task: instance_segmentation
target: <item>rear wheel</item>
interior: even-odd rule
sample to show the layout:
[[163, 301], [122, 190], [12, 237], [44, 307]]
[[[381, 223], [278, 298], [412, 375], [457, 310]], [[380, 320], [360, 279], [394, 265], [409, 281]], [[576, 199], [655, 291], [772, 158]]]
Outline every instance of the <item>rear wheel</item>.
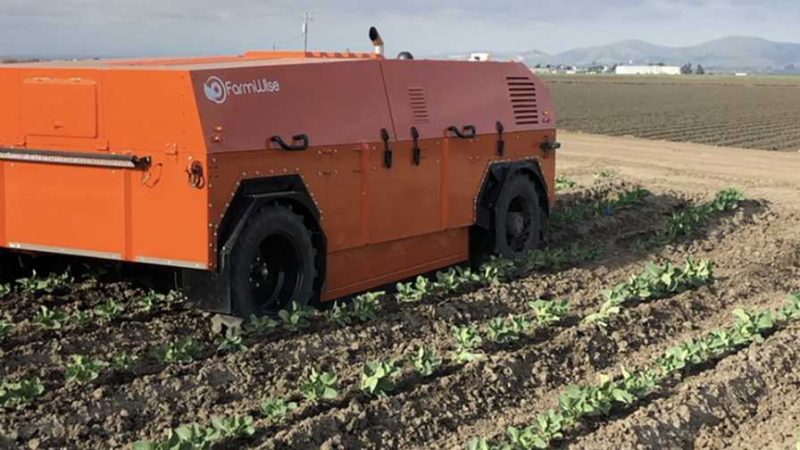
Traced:
[[525, 174], [516, 174], [506, 181], [497, 200], [494, 217], [492, 235], [494, 252], [508, 258], [519, 257], [541, 245], [544, 217], [535, 183]]
[[293, 301], [299, 304], [308, 304], [313, 297], [314, 281], [316, 277], [315, 252], [311, 239], [311, 235], [302, 218], [286, 207], [276, 205], [263, 208], [249, 219], [231, 255], [231, 286], [234, 310], [237, 315], [246, 318], [253, 314], [258, 315], [273, 314], [290, 306]]

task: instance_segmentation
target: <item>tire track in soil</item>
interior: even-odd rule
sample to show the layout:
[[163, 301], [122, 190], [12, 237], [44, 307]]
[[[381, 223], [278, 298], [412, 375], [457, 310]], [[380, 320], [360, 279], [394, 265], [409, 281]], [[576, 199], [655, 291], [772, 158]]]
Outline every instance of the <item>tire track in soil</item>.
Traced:
[[[770, 337], [763, 344], [755, 344], [719, 362], [713, 368], [688, 379], [671, 390], [668, 395], [640, 408], [626, 417], [603, 424], [598, 430], [572, 444], [573, 448], [595, 449], [612, 447], [621, 449], [648, 448], [681, 449], [685, 448], [752, 449], [757, 441], [759, 448], [789, 449], [794, 444], [798, 425], [798, 401], [800, 397], [800, 373], [796, 370], [800, 362], [800, 349], [797, 345], [800, 335], [800, 325], [794, 324]], [[765, 427], [765, 423], [774, 427]]]
[[[624, 355], [626, 363], [630, 362], [630, 355], [641, 349], [650, 357], [647, 347], [680, 332], [684, 323], [695, 323], [699, 312], [692, 309], [692, 305], [705, 315], [711, 314], [718, 323], [728, 322], [727, 311], [710, 311], [702, 305], [748, 300], [753, 295], [752, 282], [738, 288], [739, 293], [725, 291], [728, 296], [721, 298], [701, 296], [701, 301], [687, 302], [694, 294], [683, 294], [676, 298], [640, 306], [637, 310], [645, 311], [643, 318], [651, 317], [651, 322], [638, 320], [624, 328], [626, 335], [647, 336], [652, 332], [653, 338], [629, 342], [624, 350], [613, 341], [599, 344], [590, 337], [584, 343], [580, 329], [568, 329], [549, 343], [541, 343], [541, 348], [525, 349], [502, 357], [498, 364], [481, 364], [453, 375], [454, 379], [427, 386], [419, 391], [366, 405], [352, 404], [344, 411], [335, 411], [323, 417], [301, 423], [297, 428], [301, 429], [268, 443], [264, 448], [280, 447], [286, 445], [320, 444], [326, 436], [338, 436], [342, 444], [371, 448], [368, 443], [381, 442], [385, 448], [404, 448], [410, 446], [441, 446], [442, 442], [435, 440], [437, 436], [464, 435], [458, 428], [459, 424], [483, 418], [483, 411], [495, 411], [532, 401], [532, 389], [544, 396], [559, 386], [577, 381], [612, 365]], [[773, 247], [761, 261], [753, 261], [752, 255], [739, 255], [733, 266], [741, 266], [742, 259], [758, 264], [769, 264], [777, 249], [773, 238], [772, 246], [761, 244], [762, 248]], [[553, 374], [574, 370], [579, 374], [572, 377], [538, 380], [531, 386], [530, 381], [537, 373]], [[775, 272], [746, 274], [750, 280], [759, 279], [761, 290], [770, 285]], [[750, 230], [743, 229], [719, 245], [724, 254], [730, 243], [755, 234]], [[592, 355], [598, 359], [589, 363], [572, 361], [566, 356], [571, 352], [582, 356]], [[734, 278], [725, 282], [735, 290], [742, 271]], [[405, 417], [414, 417], [412, 422], [405, 421]], [[403, 442], [397, 442], [398, 436], [403, 436]], [[699, 322], [708, 325], [712, 323], [707, 320]], [[542, 361], [547, 361], [546, 365], [536, 365]], [[771, 240], [768, 235], [759, 238]]]

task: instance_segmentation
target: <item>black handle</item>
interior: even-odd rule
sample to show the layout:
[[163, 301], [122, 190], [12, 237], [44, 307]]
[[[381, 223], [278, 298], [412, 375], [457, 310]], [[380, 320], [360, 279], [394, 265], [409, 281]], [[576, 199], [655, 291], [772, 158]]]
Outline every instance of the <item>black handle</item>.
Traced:
[[505, 142], [503, 134], [504, 132], [504, 126], [501, 121], [496, 121], [496, 128], [498, 135], [498, 146], [497, 150], [500, 157], [504, 156], [505, 150]]
[[461, 130], [455, 126], [451, 126], [447, 129], [461, 139], [472, 139], [476, 137], [477, 131], [475, 125], [465, 125]]
[[413, 147], [412, 151], [413, 161], [415, 165], [419, 166], [421, 163], [421, 149], [419, 146], [419, 139], [420, 135], [416, 127], [411, 127], [411, 135], [413, 139]]
[[381, 131], [381, 136], [384, 143], [384, 166], [387, 168], [391, 168], [393, 164], [393, 155], [392, 150], [389, 143], [390, 139], [390, 135], [387, 129], [383, 128]]
[[[310, 144], [309, 137], [305, 134], [299, 134], [292, 137], [292, 144], [288, 144], [279, 136], [273, 136], [270, 141], [278, 144], [283, 150], [290, 151], [302, 151], [308, 149]], [[299, 144], [295, 144], [296, 142], [300, 142]]]

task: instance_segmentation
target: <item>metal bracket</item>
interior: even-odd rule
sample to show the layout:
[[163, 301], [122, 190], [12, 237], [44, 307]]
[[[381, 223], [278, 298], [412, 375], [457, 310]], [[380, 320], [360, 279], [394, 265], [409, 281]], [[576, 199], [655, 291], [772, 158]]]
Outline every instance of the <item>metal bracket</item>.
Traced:
[[420, 135], [418, 129], [415, 127], [411, 127], [411, 135], [413, 139], [413, 147], [412, 151], [413, 161], [415, 165], [419, 166], [421, 163], [421, 149], [419, 146], [419, 139]]
[[504, 130], [504, 126], [501, 121], [496, 121], [496, 128], [498, 135], [498, 145], [497, 150], [499, 156], [503, 157], [505, 153], [505, 141], [503, 136]]
[[387, 168], [391, 168], [393, 164], [393, 153], [389, 143], [390, 139], [390, 135], [387, 129], [383, 128], [381, 131], [381, 135], [384, 145], [384, 166]]

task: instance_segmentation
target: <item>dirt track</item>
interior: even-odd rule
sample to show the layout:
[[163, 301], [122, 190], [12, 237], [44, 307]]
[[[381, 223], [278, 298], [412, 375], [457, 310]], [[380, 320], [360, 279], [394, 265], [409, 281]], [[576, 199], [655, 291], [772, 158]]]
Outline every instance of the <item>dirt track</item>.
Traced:
[[[377, 320], [340, 328], [322, 321], [302, 332], [277, 331], [241, 352], [223, 356], [214, 351], [219, 341], [205, 315], [177, 306], [166, 307], [163, 314], [128, 313], [106, 326], [41, 332], [29, 321], [39, 304], [56, 305], [69, 311], [89, 309], [108, 296], [129, 302], [139, 294], [138, 287], [114, 284], [87, 285], [65, 296], [30, 298], [17, 293], [0, 300], [0, 306], [20, 326], [0, 348], [0, 378], [41, 377], [47, 389], [42, 400], [19, 410], [0, 412], [0, 448], [122, 448], [139, 439], [161, 439], [169, 428], [192, 422], [207, 423], [212, 415], [254, 415], [257, 429], [252, 437], [218, 444], [219, 448], [307, 449], [362, 448], [368, 449], [461, 448], [472, 436], [501, 437], [507, 426], [531, 423], [539, 413], [558, 404], [558, 395], [570, 384], [595, 382], [597, 375], [648, 364], [669, 347], [731, 322], [731, 311], [738, 307], [779, 308], [788, 293], [800, 290], [800, 154], [783, 154], [563, 133], [559, 171], [580, 184], [560, 195], [563, 209], [640, 185], [652, 192], [641, 204], [553, 227], [550, 245], [560, 247], [574, 243], [601, 243], [603, 249], [598, 258], [575, 261], [564, 268], [521, 274], [498, 286], [468, 289], [463, 293], [428, 299], [418, 304], [400, 304], [388, 297]], [[564, 445], [578, 448], [789, 448], [800, 425], [799, 328], [795, 324], [658, 392], [650, 401], [565, 435]], [[402, 358], [423, 342], [445, 356], [452, 348], [451, 325], [485, 325], [494, 317], [528, 313], [527, 302], [539, 297], [569, 299], [573, 307], [569, 320], [511, 344], [483, 346], [485, 358], [463, 365], [448, 362], [429, 379], [405, 371], [395, 392], [386, 398], [372, 398], [358, 392], [361, 368], [367, 360]], [[716, 265], [716, 284], [652, 302], [633, 305], [614, 318], [607, 331], [578, 322], [602, 303], [602, 291], [640, 271], [648, 260], [667, 260], [679, 263], [687, 257], [711, 259]], [[647, 250], [636, 247], [637, 239], [661, 229], [667, 216], [732, 185], [744, 190], [748, 198], [737, 211], [718, 215], [693, 236]], [[131, 374], [106, 374], [87, 385], [64, 386], [64, 363], [76, 352], [104, 358], [123, 349], [143, 356]], [[297, 384], [311, 365], [340, 374], [343, 393], [337, 400], [307, 406], [297, 394]], [[199, 361], [166, 366], [146, 357], [153, 347], [190, 335], [207, 347]], [[285, 425], [271, 425], [256, 413], [262, 398], [281, 395], [301, 402]], [[607, 168], [617, 172], [613, 179], [596, 181], [595, 174]]]

